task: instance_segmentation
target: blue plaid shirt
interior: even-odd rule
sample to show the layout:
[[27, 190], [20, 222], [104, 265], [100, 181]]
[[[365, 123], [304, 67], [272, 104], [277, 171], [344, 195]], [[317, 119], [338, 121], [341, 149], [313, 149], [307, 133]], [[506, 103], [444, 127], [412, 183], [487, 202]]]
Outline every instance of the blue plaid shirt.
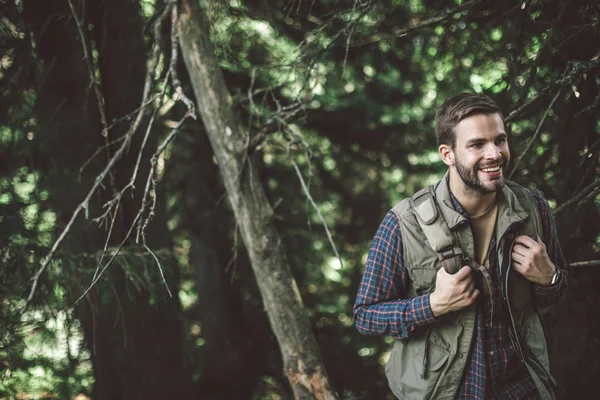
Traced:
[[[354, 307], [354, 321], [359, 332], [368, 335], [388, 335], [396, 339], [406, 339], [417, 329], [427, 327], [436, 320], [431, 311], [428, 294], [408, 299], [405, 291], [410, 278], [403, 262], [402, 242], [398, 217], [391, 209], [382, 222], [372, 243]], [[476, 324], [474, 345], [469, 355], [459, 393], [459, 399], [518, 399], [522, 400], [539, 398], [536, 388], [524, 365], [520, 361], [509, 339], [509, 323], [506, 305], [501, 292], [501, 279], [496, 250], [496, 238], [492, 237], [489, 250], [489, 270], [493, 284], [492, 299], [497, 306], [492, 321], [482, 301], [477, 301]], [[565, 291], [567, 284], [566, 264], [557, 237], [556, 230], [549, 205], [536, 191], [532, 193], [542, 220], [543, 242], [552, 261], [563, 273], [558, 285], [550, 287], [534, 286], [535, 300], [538, 305], [549, 305], [558, 301]], [[452, 196], [456, 211], [468, 217], [456, 199]]]

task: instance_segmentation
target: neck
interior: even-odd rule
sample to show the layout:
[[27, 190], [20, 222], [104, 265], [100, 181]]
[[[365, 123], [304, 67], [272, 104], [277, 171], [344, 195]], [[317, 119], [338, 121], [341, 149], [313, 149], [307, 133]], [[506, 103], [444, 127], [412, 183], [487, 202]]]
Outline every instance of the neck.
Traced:
[[470, 216], [480, 215], [490, 208], [495, 201], [496, 203], [497, 193], [494, 192], [483, 194], [474, 193], [468, 186], [467, 187], [455, 171], [451, 169], [449, 176], [449, 187], [452, 193], [456, 198], [467, 214]]

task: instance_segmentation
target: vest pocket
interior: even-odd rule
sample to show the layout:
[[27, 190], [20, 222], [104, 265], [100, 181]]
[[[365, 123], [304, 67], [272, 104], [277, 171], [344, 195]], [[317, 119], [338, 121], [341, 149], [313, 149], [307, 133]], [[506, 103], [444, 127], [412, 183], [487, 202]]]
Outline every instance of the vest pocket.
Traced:
[[427, 362], [427, 370], [433, 372], [440, 370], [447, 360], [450, 354], [450, 350], [439, 347], [430, 342], [428, 343]]
[[530, 305], [533, 301], [533, 284], [516, 271], [508, 271], [508, 297], [512, 307], [513, 307], [513, 311], [519, 311]]
[[550, 371], [548, 352], [548, 344], [545, 337], [541, 320], [537, 312], [534, 309], [530, 308], [524, 312], [520, 332], [519, 332], [529, 354], [529, 364], [531, 368], [538, 373], [539, 377], [542, 381], [546, 378], [549, 383], [556, 389], [557, 384]]
[[451, 360], [456, 354], [458, 337], [463, 328], [461, 324], [455, 325], [447, 325], [432, 327], [428, 335], [422, 335], [404, 340], [396, 340], [386, 367], [386, 373], [391, 391], [400, 399], [413, 399], [417, 400], [429, 399], [435, 391], [439, 381]]

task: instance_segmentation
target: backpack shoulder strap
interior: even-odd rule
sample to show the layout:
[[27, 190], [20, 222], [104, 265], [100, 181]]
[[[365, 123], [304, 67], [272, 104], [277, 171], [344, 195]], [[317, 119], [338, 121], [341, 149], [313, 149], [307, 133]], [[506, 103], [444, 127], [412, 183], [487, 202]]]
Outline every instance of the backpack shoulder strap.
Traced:
[[540, 213], [535, 200], [534, 200], [532, 192], [528, 189], [516, 183], [511, 181], [507, 181], [507, 184], [509, 187], [516, 195], [521, 204], [525, 209], [531, 219], [535, 232], [542, 237], [543, 230], [541, 218]]
[[418, 222], [428, 241], [431, 248], [435, 251], [442, 266], [448, 273], [454, 274], [462, 267], [464, 260], [462, 249], [456, 245], [447, 223], [440, 212], [437, 204], [435, 200], [435, 193], [433, 185], [416, 192], [410, 200], [410, 207], [415, 215]]

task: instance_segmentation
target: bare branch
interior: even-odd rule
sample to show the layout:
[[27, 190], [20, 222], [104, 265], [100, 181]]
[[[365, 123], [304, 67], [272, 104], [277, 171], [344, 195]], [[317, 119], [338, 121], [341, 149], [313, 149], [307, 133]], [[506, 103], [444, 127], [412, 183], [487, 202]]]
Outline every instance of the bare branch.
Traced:
[[[90, 84], [94, 91], [100, 115], [100, 121], [102, 125], [102, 129], [101, 133], [105, 141], [105, 146], [102, 147], [106, 154], [106, 158], [110, 159], [111, 155], [108, 134], [107, 118], [105, 108], [105, 101], [98, 82], [96, 80], [90, 55], [89, 48], [89, 44], [84, 33], [83, 25], [77, 14], [73, 5], [72, 0], [68, 0], [69, 6], [77, 28], [84, 53], [84, 57], [90, 80]], [[111, 186], [114, 186], [114, 178], [109, 170]], [[86, 218], [87, 216], [87, 207], [86, 209]], [[87, 102], [87, 94], [86, 96], [86, 104]]]
[[159, 260], [152, 250], [146, 245], [144, 243], [144, 248], [150, 253], [155, 260], [160, 273], [162, 279], [164, 283], [168, 293], [171, 298], [173, 297], [167, 283]]
[[521, 106], [514, 110], [510, 112], [508, 116], [505, 119], [505, 124], [508, 124], [514, 120], [519, 116], [526, 110], [530, 108], [546, 94], [547, 90], [542, 90], [535, 95], [528, 101]]
[[584, 62], [576, 61], [572, 61], [568, 62], [562, 77], [558, 79], [552, 84], [541, 90], [528, 101], [516, 109], [510, 112], [508, 116], [505, 119], [505, 124], [508, 124], [520, 116], [534, 105], [547, 94], [557, 89], [570, 86], [579, 81], [585, 75], [596, 69], [600, 66], [600, 52], [589, 60]]
[[191, 100], [184, 94], [180, 80], [178, 79], [177, 68], [178, 52], [177, 52], [179, 44], [178, 43], [177, 31], [178, 15], [178, 9], [177, 2], [171, 2], [171, 60], [170, 65], [171, 81], [174, 88], [179, 97], [184, 103], [188, 109], [188, 113], [193, 119], [197, 119], [196, 115], [194, 102]]
[[446, 11], [442, 14], [428, 19], [422, 20], [418, 18], [414, 18], [410, 20], [408, 26], [394, 30], [391, 34], [376, 34], [354, 45], [356, 46], [362, 46], [378, 42], [382, 40], [391, 39], [402, 37], [413, 31], [426, 27], [438, 24], [451, 18], [456, 14], [460, 13], [469, 9], [482, 2], [484, 0], [472, 0], [452, 9]]
[[102, 269], [99, 274], [94, 274], [96, 275], [89, 286], [80, 297], [76, 300], [74, 304], [77, 305], [89, 292], [101, 278], [103, 274], [112, 263], [119, 254], [121, 249], [129, 238], [134, 227], [135, 226], [140, 215], [138, 214], [135, 218], [123, 240], [121, 242], [109, 260], [106, 264]]
[[600, 260], [590, 260], [588, 261], [574, 262], [569, 264], [568, 266], [571, 267], [575, 267], [594, 266], [600, 266]]
[[81, 176], [84, 170], [93, 160], [96, 156], [106, 149], [126, 139], [127, 139], [127, 134], [126, 134], [114, 140], [113, 140], [98, 148], [96, 150], [84, 163], [80, 168], [79, 173], [79, 179], [81, 182]]
[[[177, 134], [185, 121], [190, 116], [187, 113], [177, 124], [172, 130], [165, 140], [161, 143], [151, 159], [151, 167], [148, 175], [140, 209], [137, 213], [143, 214], [145, 210], [146, 202], [147, 197], [156, 186], [155, 173], [155, 169], [158, 158], [166, 148], [167, 146]], [[152, 203], [147, 217], [141, 221], [137, 231], [136, 240], [139, 244], [139, 238], [141, 234], [145, 246], [145, 239], [144, 232], [147, 226], [153, 217], [156, 201], [156, 195], [152, 193]]]
[[592, 111], [600, 105], [600, 94], [597, 94], [595, 98], [593, 103], [577, 112], [574, 116], [574, 118], [576, 118], [585, 113]]
[[152, 104], [157, 100], [159, 95], [158, 94], [153, 97], [149, 99], [146, 103], [141, 105], [140, 107], [125, 115], [121, 117], [114, 119], [113, 120], [107, 129], [110, 131], [114, 126], [123, 121], [128, 120], [129, 120], [134, 116], [141, 110]]
[[93, 278], [94, 279], [96, 278], [108, 247], [113, 230], [115, 221], [117, 220], [118, 213], [119, 207], [119, 203], [115, 208], [114, 213], [111, 219], [111, 223], [108, 232], [104, 247], [97, 265]]
[[562, 90], [559, 90], [554, 97], [545, 112], [537, 127], [535, 132], [524, 150], [519, 156], [515, 162], [511, 170], [508, 174], [508, 179], [510, 179], [516, 170], [519, 164], [523, 158], [530, 149], [534, 142], [537, 138], [545, 121], [555, 102], [558, 98]]
[[551, 26], [548, 30], [546, 34], [547, 35], [541, 47], [537, 52], [535, 58], [531, 63], [527, 80], [522, 87], [520, 97], [516, 104], [521, 104], [526, 100], [529, 90], [536, 80], [537, 76], [538, 65], [540, 61], [546, 54], [557, 30], [557, 26], [559, 26], [563, 19], [569, 2], [564, 2], [559, 13], [558, 17], [554, 19]]
[[[371, 1], [369, 1], [361, 13], [351, 24], [349, 32], [347, 36], [345, 51], [342, 68], [342, 77], [344, 76], [346, 67], [347, 60], [349, 52], [350, 44], [353, 33], [361, 19], [365, 16], [370, 9]], [[356, 9], [357, 2], [355, 1], [352, 12]]]
[[324, 228], [330, 244], [332, 248], [337, 259], [339, 260], [341, 268], [343, 269], [343, 262], [337, 250], [337, 248], [330, 233], [328, 225], [318, 206], [313, 199], [297, 164], [294, 160], [291, 154], [291, 146], [294, 142], [293, 141], [288, 144], [288, 157], [294, 168], [300, 182], [303, 190], [307, 198], [310, 202], [313, 207], [316, 211], [321, 221]]
[[[22, 312], [26, 311], [34, 297], [40, 278], [49, 264], [61, 243], [69, 232], [74, 222], [82, 211], [87, 211], [91, 197], [102, 184], [104, 180], [129, 146], [132, 138], [141, 123], [143, 117], [145, 106], [148, 101], [150, 92], [153, 73], [158, 63], [160, 51], [158, 43], [153, 50], [151, 66], [147, 71], [146, 78], [141, 105], [136, 117], [119, 148], [108, 160], [107, 164], [101, 173], [95, 178], [94, 183], [83, 201], [77, 206], [70, 219], [61, 233], [53, 244], [47, 256], [42, 260], [40, 268], [32, 278], [32, 284], [31, 289]], [[155, 35], [160, 34], [162, 22], [167, 14], [167, 9], [155, 23]], [[86, 56], [86, 63], [89, 63], [88, 70], [92, 71], [90, 58]], [[73, 10], [72, 2], [69, 0], [70, 7]], [[106, 120], [104, 116], [104, 126], [106, 126]], [[78, 21], [75, 13], [74, 18]], [[101, 277], [99, 275], [95, 281]], [[80, 25], [77, 26], [81, 29]]]
[[96, 178], [94, 184], [83, 201], [78, 205], [69, 221], [58, 238], [54, 243], [49, 253], [43, 260], [41, 266], [32, 279], [33, 281], [31, 290], [26, 302], [23, 312], [26, 310], [34, 296], [40, 276], [44, 272], [56, 251], [66, 236], [80, 212], [88, 207], [91, 197], [102, 183], [104, 179], [109, 172], [123, 153], [126, 147], [128, 141], [126, 140], [111, 158], [105, 168]]
[[558, 215], [561, 212], [567, 207], [575, 203], [579, 204], [584, 202], [594, 197], [600, 193], [600, 180], [596, 180], [585, 188], [577, 195], [571, 199], [567, 201], [561, 205], [554, 211], [554, 215]]
[[103, 127], [102, 136], [107, 137], [108, 133], [104, 99], [99, 86], [96, 80], [88, 47], [87, 40], [84, 33], [84, 29], [80, 20], [73, 6], [72, 0], [67, 0], [77, 27], [84, 53], [84, 58], [90, 78], [91, 84], [93, 87], [96, 97], [100, 114], [101, 122]]
[[[134, 246], [128, 246], [128, 248], [119, 250], [118, 256], [142, 257], [147, 256], [147, 252], [142, 250], [142, 248], [138, 248]], [[86, 259], [96, 259], [104, 254], [105, 256], [108, 255], [113, 256], [117, 251], [117, 247], [113, 248], [109, 248], [104, 251], [100, 251], [93, 253], [81, 253], [76, 255], [76, 257], [80, 257]], [[166, 249], [162, 249], [154, 250], [154, 254], [161, 256], [171, 256], [173, 253], [171, 249]]]

